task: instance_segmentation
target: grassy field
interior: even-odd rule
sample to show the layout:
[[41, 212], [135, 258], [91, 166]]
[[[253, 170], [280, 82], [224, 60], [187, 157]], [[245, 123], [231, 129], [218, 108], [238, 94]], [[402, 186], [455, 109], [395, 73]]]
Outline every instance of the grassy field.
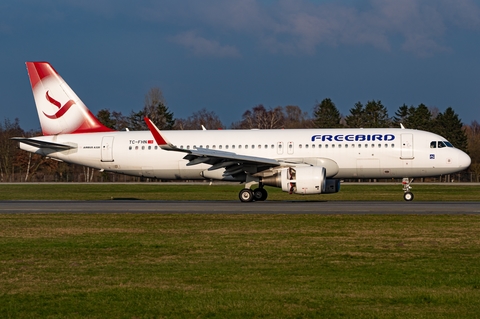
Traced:
[[[125, 184], [80, 183], [64, 184], [0, 184], [0, 200], [100, 200], [130, 198], [149, 200], [238, 200], [238, 193], [244, 186], [237, 184], [229, 185], [187, 184], [183, 185], [164, 183]], [[362, 185], [348, 184], [341, 186], [341, 191], [335, 194], [313, 195], [304, 196], [300, 195], [290, 195], [277, 188], [266, 187], [269, 193], [268, 200], [370, 200], [403, 201], [403, 193], [401, 184], [374, 184]], [[413, 190], [416, 201], [430, 201], [434, 200], [447, 201], [480, 201], [480, 186], [468, 186], [449, 184], [432, 185], [426, 184], [413, 184]]]
[[[352, 318], [478, 318], [480, 313], [480, 215], [442, 215], [428, 216], [406, 215], [320, 215], [124, 214], [0, 214], [0, 318]], [[92, 200], [130, 198], [176, 200], [236, 200], [240, 186], [145, 184], [0, 184], [0, 200], [61, 199]], [[402, 200], [401, 185], [345, 185], [339, 194], [312, 196], [292, 196], [269, 187], [269, 200], [303, 199], [308, 200]], [[417, 184], [414, 189], [417, 200], [480, 200], [480, 187], [474, 186]]]
[[0, 214], [0, 318], [353, 318], [478, 318], [480, 311], [480, 216], [403, 216], [231, 215], [87, 214]]

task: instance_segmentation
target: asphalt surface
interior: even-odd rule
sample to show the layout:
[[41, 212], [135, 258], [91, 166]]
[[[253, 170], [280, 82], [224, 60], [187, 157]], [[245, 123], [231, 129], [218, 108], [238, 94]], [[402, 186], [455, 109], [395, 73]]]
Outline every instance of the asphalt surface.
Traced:
[[242, 203], [238, 201], [167, 201], [131, 200], [84, 201], [0, 201], [0, 213], [4, 214], [11, 213], [163, 213], [230, 214], [480, 214], [480, 201], [476, 202], [407, 202], [399, 201], [395, 202], [379, 201], [271, 201], [247, 203]]

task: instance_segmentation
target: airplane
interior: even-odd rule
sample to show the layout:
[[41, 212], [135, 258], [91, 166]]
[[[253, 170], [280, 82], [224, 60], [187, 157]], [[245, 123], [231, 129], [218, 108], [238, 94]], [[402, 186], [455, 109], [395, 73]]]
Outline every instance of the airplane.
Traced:
[[410, 188], [414, 178], [436, 176], [458, 172], [470, 167], [471, 159], [467, 154], [456, 148], [444, 138], [434, 133], [419, 130], [400, 128], [376, 128], [362, 129], [350, 128], [328, 129], [226, 130], [170, 131], [159, 130], [149, 119], [145, 118], [149, 131], [115, 131], [106, 127], [97, 119], [52, 66], [47, 62], [26, 62], [27, 69], [42, 130], [43, 136], [27, 138], [15, 137], [20, 149], [65, 162], [78, 164], [105, 171], [149, 178], [169, 180], [216, 180], [244, 183], [238, 195], [241, 202], [265, 201], [268, 195], [264, 186], [273, 186], [291, 194], [327, 194], [339, 192], [341, 179], [383, 179], [402, 178], [404, 199], [409, 202], [415, 198]]

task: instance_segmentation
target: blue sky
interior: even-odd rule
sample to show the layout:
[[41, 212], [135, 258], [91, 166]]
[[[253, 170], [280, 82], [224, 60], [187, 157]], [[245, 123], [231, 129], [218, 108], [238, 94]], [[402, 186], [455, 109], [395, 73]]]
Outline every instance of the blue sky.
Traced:
[[480, 119], [480, 1], [466, 0], [357, 0], [323, 1], [261, 0], [152, 1], [98, 0], [94, 1], [70, 0], [5, 0], [0, 5], [1, 72], [0, 83], [0, 118], [18, 119], [24, 129], [37, 129], [39, 125], [24, 62], [40, 60], [50, 62], [93, 112], [106, 108], [127, 114], [142, 109], [145, 95], [151, 87], [160, 87], [174, 116], [184, 118], [203, 108], [214, 111], [227, 126], [240, 119], [243, 112], [259, 103], [269, 107], [297, 105], [310, 114], [316, 102], [328, 97], [332, 99], [342, 114], [347, 115], [357, 101], [381, 100], [392, 116], [399, 106], [425, 104], [443, 111], [451, 105], [465, 124]]

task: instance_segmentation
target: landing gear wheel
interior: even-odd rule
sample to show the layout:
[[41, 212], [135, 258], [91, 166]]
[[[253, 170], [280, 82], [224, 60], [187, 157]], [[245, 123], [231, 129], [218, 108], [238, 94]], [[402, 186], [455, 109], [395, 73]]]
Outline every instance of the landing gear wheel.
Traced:
[[407, 201], [412, 201], [414, 198], [414, 194], [411, 192], [405, 192], [404, 195], [404, 200]]
[[266, 200], [268, 196], [268, 192], [263, 188], [257, 188], [253, 190], [253, 196], [255, 201], [264, 201]]
[[254, 199], [254, 193], [249, 189], [242, 189], [239, 193], [239, 198], [241, 202], [252, 202]]

